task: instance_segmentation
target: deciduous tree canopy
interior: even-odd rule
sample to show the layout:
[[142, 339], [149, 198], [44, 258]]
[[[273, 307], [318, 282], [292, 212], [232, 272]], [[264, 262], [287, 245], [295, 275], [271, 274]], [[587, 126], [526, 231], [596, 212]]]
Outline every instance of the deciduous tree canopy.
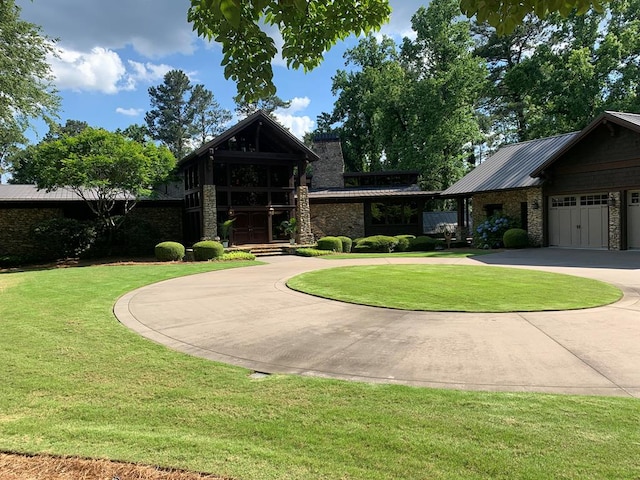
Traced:
[[55, 116], [59, 106], [59, 99], [53, 86], [53, 80], [47, 58], [54, 50], [54, 41], [41, 33], [40, 27], [20, 19], [20, 9], [13, 0], [2, 0], [0, 4], [0, 176], [4, 170], [6, 156], [12, 153], [17, 145], [26, 142], [24, 133], [31, 125], [32, 119], [43, 118], [50, 121]]
[[[199, 36], [221, 43], [224, 56], [222, 61], [227, 79], [231, 78], [237, 83], [238, 93], [237, 100], [250, 102], [276, 94], [271, 63], [278, 53], [278, 43], [270, 28], [277, 28], [282, 39], [281, 54], [289, 68], [311, 70], [321, 63], [324, 53], [338, 41], [352, 34], [358, 35], [376, 30], [389, 19], [390, 9], [387, 0], [192, 0], [187, 16]], [[461, 10], [470, 18], [474, 17], [481, 23], [487, 22], [501, 34], [511, 33], [531, 13], [543, 18], [552, 13], [559, 13], [566, 17], [575, 11], [582, 15], [592, 8], [600, 12], [607, 0], [460, 0]]]
[[166, 147], [158, 147], [152, 143], [142, 144], [126, 138], [119, 134], [88, 127], [75, 136], [64, 135], [56, 140], [42, 142], [37, 146], [30, 149], [34, 166], [33, 171], [38, 188], [50, 191], [63, 187], [69, 188], [82, 198], [108, 230], [116, 226], [111, 215], [117, 200], [122, 200], [125, 214], [134, 206], [138, 197], [150, 194], [153, 186], [165, 180], [175, 165], [175, 158]]

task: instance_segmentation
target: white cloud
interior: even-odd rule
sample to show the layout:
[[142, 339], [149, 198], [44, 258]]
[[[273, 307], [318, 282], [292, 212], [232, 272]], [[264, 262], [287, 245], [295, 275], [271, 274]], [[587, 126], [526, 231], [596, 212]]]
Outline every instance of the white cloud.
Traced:
[[133, 71], [130, 74], [131, 78], [137, 81], [148, 83], [153, 83], [159, 80], [162, 80], [165, 74], [174, 68], [165, 64], [142, 63], [130, 60], [127, 62]]
[[56, 79], [56, 85], [61, 90], [68, 89], [78, 91], [96, 91], [108, 94], [114, 94], [122, 90], [131, 89], [132, 85], [127, 80], [125, 67], [120, 57], [116, 52], [96, 46], [88, 53], [71, 50], [59, 49], [59, 56], [50, 58], [52, 71]]
[[121, 91], [130, 91], [135, 90], [140, 82], [150, 84], [162, 79], [165, 73], [174, 68], [165, 64], [142, 63], [133, 61], [128, 61], [126, 66], [117, 52], [100, 47], [95, 47], [89, 52], [82, 52], [68, 49], [58, 48], [58, 56], [48, 58], [59, 90], [92, 91], [108, 94], [115, 94]]
[[121, 107], [117, 107], [115, 112], [126, 116], [137, 116], [141, 115], [144, 111], [144, 109], [136, 108], [130, 108], [126, 109]]
[[313, 130], [315, 126], [315, 122], [308, 116], [298, 116], [294, 114], [307, 108], [311, 102], [308, 97], [296, 97], [291, 100], [291, 105], [285, 109], [278, 109], [274, 111], [274, 115], [280, 123], [287, 127], [296, 137], [302, 139], [305, 134]]

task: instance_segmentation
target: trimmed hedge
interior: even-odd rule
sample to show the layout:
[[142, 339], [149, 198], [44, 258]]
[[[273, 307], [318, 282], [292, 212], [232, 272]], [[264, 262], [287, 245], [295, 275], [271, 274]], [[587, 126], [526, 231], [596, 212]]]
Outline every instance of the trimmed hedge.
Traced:
[[195, 243], [193, 246], [194, 257], [195, 261], [206, 261], [219, 258], [223, 256], [224, 252], [224, 248], [221, 243], [216, 241], [207, 240]]
[[393, 252], [398, 243], [398, 239], [394, 237], [382, 235], [376, 235], [359, 239], [352, 251], [359, 253], [388, 253]]
[[326, 250], [335, 252], [340, 253], [342, 252], [342, 242], [339, 237], [328, 236], [321, 238], [317, 241], [317, 250]]
[[307, 257], [314, 257], [330, 255], [334, 253], [334, 252], [326, 250], [321, 250], [314, 248], [309, 248], [305, 247], [296, 249], [295, 254], [300, 256]]
[[185, 247], [181, 244], [177, 242], [167, 241], [166, 242], [162, 242], [156, 245], [154, 250], [155, 252], [155, 256], [158, 261], [180, 261], [184, 258], [185, 254]]
[[350, 237], [344, 236], [341, 236], [337, 237], [341, 240], [342, 246], [342, 252], [346, 253], [350, 253], [352, 250], [353, 242]]
[[519, 228], [514, 228], [506, 231], [503, 236], [503, 243], [506, 248], [510, 248], [514, 249], [525, 248], [529, 245], [528, 233], [524, 230]]
[[408, 251], [434, 251], [437, 247], [442, 245], [442, 242], [431, 237], [425, 236], [420, 236], [409, 240], [409, 244]]
[[256, 260], [256, 256], [250, 252], [238, 251], [234, 251], [225, 253], [224, 253], [221, 259], [225, 261], [232, 261], [245, 260], [252, 261]]

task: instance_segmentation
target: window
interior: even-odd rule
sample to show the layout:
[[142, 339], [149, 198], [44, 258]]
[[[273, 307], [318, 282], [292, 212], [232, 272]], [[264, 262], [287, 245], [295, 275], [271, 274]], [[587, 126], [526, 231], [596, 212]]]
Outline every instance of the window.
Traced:
[[561, 207], [576, 206], [576, 197], [574, 196], [567, 196], [565, 197], [552, 197], [551, 200], [551, 207], [554, 208]]
[[485, 210], [487, 218], [488, 217], [490, 217], [503, 211], [503, 204], [487, 204], [482, 208]]
[[185, 190], [190, 190], [198, 188], [200, 184], [199, 185], [198, 169], [198, 165], [193, 165], [187, 168], [186, 167], [184, 174], [184, 178]]
[[418, 225], [418, 210], [416, 202], [408, 201], [406, 202], [373, 202], [370, 204], [371, 224], [374, 225]]
[[581, 197], [580, 202], [580, 206], [597, 205], [608, 205], [608, 194], [600, 194], [598, 195], [585, 195]]

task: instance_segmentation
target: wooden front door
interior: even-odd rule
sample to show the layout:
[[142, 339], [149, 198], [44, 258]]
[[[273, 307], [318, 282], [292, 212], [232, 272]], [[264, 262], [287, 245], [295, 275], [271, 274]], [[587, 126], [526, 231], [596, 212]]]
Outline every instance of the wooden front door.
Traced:
[[233, 228], [233, 236], [232, 240], [235, 245], [269, 243], [268, 227], [269, 215], [265, 212], [237, 212]]

